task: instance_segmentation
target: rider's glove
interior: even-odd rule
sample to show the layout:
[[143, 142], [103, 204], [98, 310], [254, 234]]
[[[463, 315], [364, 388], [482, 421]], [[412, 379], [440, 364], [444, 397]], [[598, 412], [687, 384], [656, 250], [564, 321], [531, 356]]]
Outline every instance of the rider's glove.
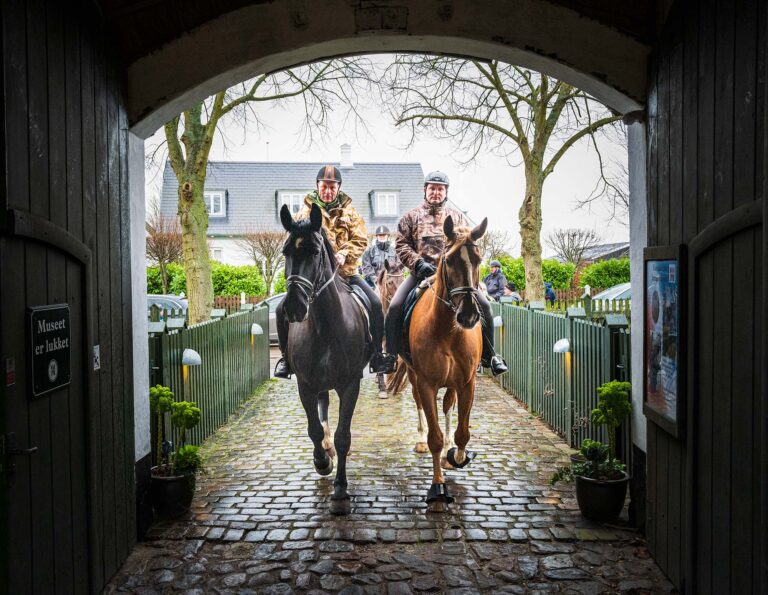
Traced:
[[436, 268], [434, 265], [423, 259], [419, 259], [415, 264], [414, 268], [414, 272], [417, 278], [424, 279], [430, 277], [435, 274]]

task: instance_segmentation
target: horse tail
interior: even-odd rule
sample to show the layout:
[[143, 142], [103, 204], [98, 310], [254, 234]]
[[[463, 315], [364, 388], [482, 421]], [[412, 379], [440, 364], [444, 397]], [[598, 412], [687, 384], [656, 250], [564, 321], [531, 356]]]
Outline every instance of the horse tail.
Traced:
[[387, 381], [387, 391], [392, 394], [399, 394], [404, 390], [408, 383], [407, 372], [407, 366], [401, 358], [398, 358], [395, 372], [389, 375]]

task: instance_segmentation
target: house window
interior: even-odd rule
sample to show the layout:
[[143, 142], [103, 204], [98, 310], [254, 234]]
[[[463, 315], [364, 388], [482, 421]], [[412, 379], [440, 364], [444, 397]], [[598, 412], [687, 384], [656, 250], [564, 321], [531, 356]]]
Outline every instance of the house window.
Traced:
[[223, 249], [221, 248], [211, 248], [211, 258], [216, 261], [221, 262], [222, 260], [222, 255]]
[[226, 208], [225, 195], [224, 191], [206, 191], [204, 194], [204, 199], [209, 217], [226, 217]]
[[278, 212], [282, 207], [284, 205], [288, 205], [292, 215], [295, 216], [302, 208], [305, 196], [310, 192], [308, 191], [280, 191], [279, 196], [279, 203]]
[[398, 216], [398, 193], [393, 191], [375, 191], [374, 210], [375, 217], [381, 217]]

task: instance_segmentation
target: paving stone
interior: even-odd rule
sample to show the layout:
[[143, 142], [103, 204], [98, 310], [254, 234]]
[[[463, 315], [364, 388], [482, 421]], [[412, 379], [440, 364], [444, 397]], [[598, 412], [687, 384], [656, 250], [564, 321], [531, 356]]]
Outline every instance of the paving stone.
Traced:
[[320, 580], [320, 584], [322, 588], [331, 591], [340, 591], [344, 587], [345, 583], [345, 579], [338, 575], [329, 575], [323, 576]]
[[542, 569], [547, 570], [566, 568], [574, 567], [573, 561], [569, 555], [565, 554], [556, 554], [547, 556], [541, 559], [540, 562]]
[[383, 575], [385, 580], [390, 581], [405, 581], [409, 579], [413, 576], [412, 573], [406, 570], [400, 570], [385, 572], [382, 567], [379, 570], [386, 573]]
[[148, 568], [151, 570], [170, 569], [168, 570], [174, 569], [182, 565], [184, 563], [182, 561], [175, 558], [165, 557], [159, 557], [152, 560]]
[[440, 586], [436, 579], [433, 575], [426, 575], [424, 576], [418, 576], [413, 579], [411, 585], [415, 590], [420, 591], [436, 591], [440, 590]]
[[352, 582], [357, 584], [368, 585], [373, 585], [378, 584], [382, 582], [382, 578], [378, 574], [370, 573], [366, 573], [362, 574], [356, 574], [352, 576]]
[[339, 595], [364, 595], [366, 592], [366, 590], [358, 585], [350, 585], [339, 591]]
[[332, 560], [328, 559], [324, 559], [309, 567], [309, 571], [317, 574], [324, 575], [331, 573], [335, 569], [336, 563]]
[[339, 541], [328, 541], [320, 544], [318, 549], [322, 552], [333, 553], [343, 552], [347, 552], [351, 551], [355, 548], [351, 543]]
[[236, 574], [231, 574], [224, 577], [222, 583], [223, 581], [224, 586], [232, 588], [233, 587], [237, 587], [246, 583], [247, 577], [246, 573], [234, 573]]
[[469, 529], [465, 529], [465, 539], [468, 541], [485, 541], [489, 538], [485, 530], [474, 528]]
[[263, 595], [287, 595], [295, 592], [288, 583], [279, 583], [274, 585], [270, 585], [266, 587], [262, 590]]
[[362, 563], [349, 561], [347, 562], [341, 562], [337, 564], [338, 569], [342, 574], [353, 575], [359, 572], [362, 567]]
[[311, 575], [308, 573], [300, 573], [296, 578], [295, 584], [296, 588], [301, 590], [309, 588], [311, 584]]
[[581, 569], [572, 567], [570, 568], [563, 568], [547, 570], [543, 572], [544, 576], [550, 579], [557, 580], [574, 580], [591, 578], [590, 574]]
[[409, 595], [413, 593], [411, 587], [405, 582], [392, 582], [387, 584], [387, 595]]
[[517, 561], [520, 574], [526, 579], [534, 578], [538, 571], [538, 559], [530, 556], [520, 556]]
[[531, 543], [531, 548], [532, 552], [540, 554], [570, 553], [575, 549], [573, 545], [565, 543], [556, 543], [535, 541]]

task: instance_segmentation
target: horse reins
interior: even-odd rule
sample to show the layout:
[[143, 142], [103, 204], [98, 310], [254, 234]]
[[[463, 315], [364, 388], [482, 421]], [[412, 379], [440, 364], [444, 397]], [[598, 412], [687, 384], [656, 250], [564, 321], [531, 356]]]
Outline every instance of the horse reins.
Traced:
[[294, 274], [286, 278], [286, 286], [296, 285], [299, 290], [303, 293], [308, 304], [311, 305], [328, 286], [332, 283], [336, 276], [338, 270], [338, 266], [334, 267], [333, 272], [329, 279], [318, 289], [316, 286], [320, 281], [320, 279], [324, 272], [324, 266], [326, 258], [327, 249], [321, 235], [322, 248], [321, 255], [321, 263], [314, 281], [311, 281], [302, 275]]

